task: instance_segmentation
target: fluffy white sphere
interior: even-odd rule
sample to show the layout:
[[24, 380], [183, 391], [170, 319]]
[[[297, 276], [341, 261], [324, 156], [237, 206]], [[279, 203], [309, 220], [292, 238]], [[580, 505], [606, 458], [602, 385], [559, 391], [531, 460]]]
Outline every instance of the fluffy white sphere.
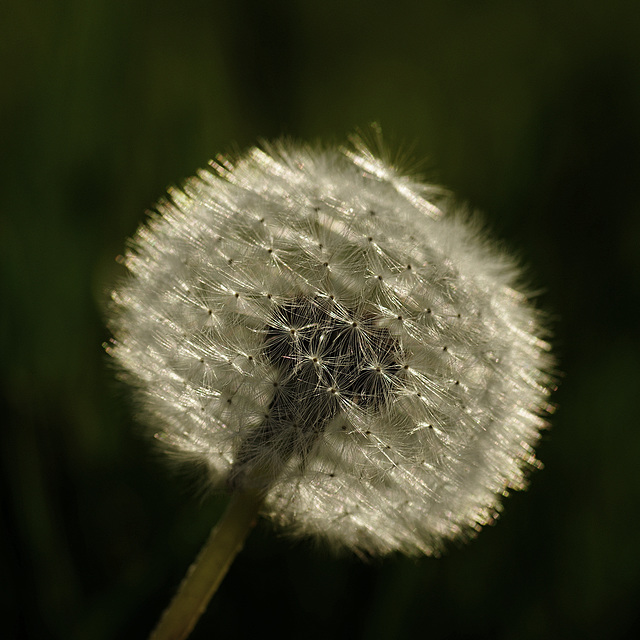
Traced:
[[265, 493], [263, 514], [295, 534], [319, 536], [334, 545], [370, 554], [438, 552], [447, 539], [468, 536], [495, 518], [502, 495], [524, 486], [526, 471], [539, 465], [533, 452], [548, 406], [551, 361], [536, 312], [525, 295], [515, 289], [520, 272], [512, 260], [481, 237], [476, 226], [454, 211], [438, 189], [403, 176], [357, 141], [352, 150], [318, 149], [284, 143], [250, 151], [234, 165], [221, 159], [158, 205], [156, 214], [138, 230], [124, 261], [131, 275], [113, 295], [112, 342], [109, 350], [138, 389], [147, 420], [171, 449], [207, 462], [214, 482], [232, 489], [257, 488]]

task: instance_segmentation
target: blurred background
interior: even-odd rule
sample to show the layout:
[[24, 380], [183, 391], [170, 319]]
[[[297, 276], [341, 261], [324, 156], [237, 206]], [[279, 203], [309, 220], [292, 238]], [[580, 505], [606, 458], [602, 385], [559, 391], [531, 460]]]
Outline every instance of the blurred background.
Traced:
[[484, 216], [496, 234], [530, 266], [529, 278], [553, 320], [562, 377], [553, 424], [538, 450], [546, 469], [534, 475], [530, 491], [509, 497], [502, 519], [467, 546], [452, 545], [445, 558], [410, 560], [399, 557], [368, 563], [283, 539], [264, 522], [258, 525], [192, 638], [310, 638], [628, 638], [639, 628], [640, 572], [640, 421], [637, 410], [640, 379], [640, 7], [633, 1], [407, 1], [226, 1], [4, 0], [0, 44], [0, 373], [2, 382], [0, 560], [2, 637], [77, 640], [145, 638], [227, 501], [202, 491], [195, 474], [171, 472], [136, 424], [127, 390], [117, 383], [103, 350], [105, 299], [120, 271], [114, 260], [156, 199], [219, 153], [240, 152], [258, 140], [283, 135], [342, 143], [352, 131], [378, 121], [391, 151], [419, 161], [422, 174], [449, 187]]

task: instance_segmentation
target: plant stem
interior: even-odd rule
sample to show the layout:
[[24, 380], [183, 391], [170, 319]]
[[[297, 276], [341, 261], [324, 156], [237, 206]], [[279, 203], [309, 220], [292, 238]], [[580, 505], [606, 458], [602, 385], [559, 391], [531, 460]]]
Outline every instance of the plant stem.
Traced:
[[235, 492], [223, 516], [213, 529], [207, 541], [181, 583], [175, 596], [163, 614], [151, 635], [149, 640], [183, 640], [188, 637], [224, 577], [235, 557], [242, 547], [249, 532], [254, 525], [263, 499], [262, 494], [246, 492]]

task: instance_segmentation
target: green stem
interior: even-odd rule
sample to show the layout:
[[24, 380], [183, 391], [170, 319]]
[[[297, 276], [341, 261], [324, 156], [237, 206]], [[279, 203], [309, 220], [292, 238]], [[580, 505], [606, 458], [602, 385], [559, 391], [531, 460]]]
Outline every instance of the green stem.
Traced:
[[224, 577], [235, 557], [242, 547], [249, 532], [254, 525], [263, 499], [263, 494], [236, 492], [221, 519], [213, 529], [207, 541], [181, 583], [175, 596], [163, 614], [157, 626], [150, 636], [150, 640], [184, 640], [191, 632]]

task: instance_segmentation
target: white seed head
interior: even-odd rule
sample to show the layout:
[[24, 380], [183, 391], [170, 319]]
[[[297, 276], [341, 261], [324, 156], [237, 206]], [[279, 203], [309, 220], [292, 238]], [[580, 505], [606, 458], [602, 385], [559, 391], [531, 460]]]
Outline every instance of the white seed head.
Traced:
[[537, 314], [526, 296], [516, 289], [519, 271], [514, 262], [486, 241], [469, 218], [456, 213], [439, 188], [415, 182], [376, 157], [358, 140], [352, 150], [310, 148], [283, 142], [249, 152], [235, 164], [220, 159], [157, 206], [157, 213], [137, 231], [124, 260], [131, 276], [114, 292], [111, 353], [138, 390], [145, 416], [169, 449], [207, 462], [213, 482], [231, 489], [256, 487], [265, 493], [264, 514], [293, 534], [318, 536], [335, 546], [373, 555], [392, 552], [437, 554], [448, 539], [468, 537], [496, 517], [503, 494], [524, 487], [527, 471], [539, 465], [533, 451], [547, 412], [552, 363]]

